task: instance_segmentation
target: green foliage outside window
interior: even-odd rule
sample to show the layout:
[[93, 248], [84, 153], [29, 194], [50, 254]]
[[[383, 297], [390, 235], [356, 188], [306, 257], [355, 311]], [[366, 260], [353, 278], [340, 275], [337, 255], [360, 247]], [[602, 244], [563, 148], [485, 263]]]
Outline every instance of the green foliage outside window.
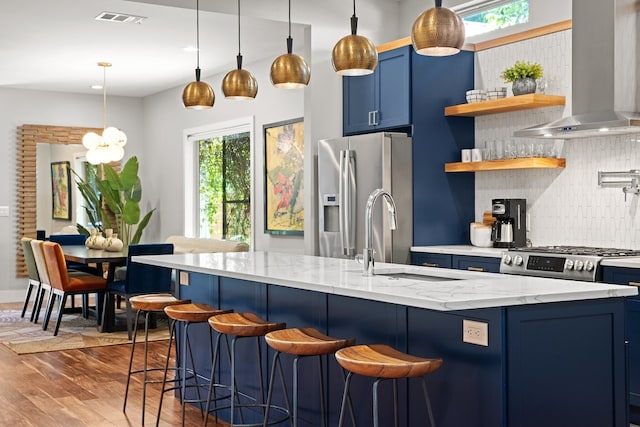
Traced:
[[199, 171], [200, 237], [212, 237], [237, 240], [249, 243], [251, 227], [250, 204], [251, 175], [250, 160], [250, 137], [248, 133], [235, 134], [199, 141]]
[[467, 31], [467, 35], [469, 36], [511, 26], [522, 23], [528, 22], [529, 10], [529, 0], [517, 0], [471, 15], [464, 16], [463, 20], [471, 25], [478, 24], [485, 28], [479, 30], [476, 26], [473, 31]]

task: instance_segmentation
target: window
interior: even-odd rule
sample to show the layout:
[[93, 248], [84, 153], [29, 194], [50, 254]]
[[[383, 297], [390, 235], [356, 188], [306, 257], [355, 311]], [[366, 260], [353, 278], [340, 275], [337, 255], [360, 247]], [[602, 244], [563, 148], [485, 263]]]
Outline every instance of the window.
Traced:
[[518, 24], [528, 22], [529, 12], [529, 0], [482, 0], [478, 1], [472, 1], [453, 8], [463, 19], [465, 26], [465, 31], [467, 37], [485, 33], [499, 29], [509, 27]]
[[209, 238], [217, 238], [241, 241], [252, 244], [252, 226], [253, 210], [251, 201], [253, 192], [252, 181], [252, 161], [253, 119], [245, 119], [186, 131], [185, 160], [185, 235]]
[[250, 151], [250, 132], [244, 132], [205, 139], [198, 141], [199, 179], [199, 236], [238, 240], [249, 242], [251, 230], [250, 211]]

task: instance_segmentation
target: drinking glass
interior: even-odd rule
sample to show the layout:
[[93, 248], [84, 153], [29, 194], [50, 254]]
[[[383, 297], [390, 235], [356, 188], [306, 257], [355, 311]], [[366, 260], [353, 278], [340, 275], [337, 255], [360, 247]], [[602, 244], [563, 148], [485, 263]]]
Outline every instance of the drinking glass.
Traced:
[[488, 140], [490, 141], [485, 141], [485, 159], [488, 160], [495, 160], [496, 158], [496, 145], [494, 140]]
[[496, 140], [495, 143], [495, 158], [498, 159], [504, 159], [505, 157], [504, 146], [504, 142], [501, 140]]

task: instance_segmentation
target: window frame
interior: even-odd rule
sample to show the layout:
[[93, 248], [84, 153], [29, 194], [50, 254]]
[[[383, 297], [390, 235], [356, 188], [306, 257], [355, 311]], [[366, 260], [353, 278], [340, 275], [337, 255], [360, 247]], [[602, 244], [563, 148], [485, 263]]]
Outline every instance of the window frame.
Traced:
[[199, 183], [198, 141], [206, 139], [220, 137], [228, 134], [248, 132], [250, 139], [250, 178], [251, 182], [250, 195], [251, 201], [250, 206], [251, 226], [250, 247], [255, 248], [255, 232], [256, 228], [255, 201], [255, 141], [254, 116], [210, 124], [184, 130], [183, 134], [184, 184], [184, 235], [188, 237], [199, 237], [198, 191], [196, 187]]

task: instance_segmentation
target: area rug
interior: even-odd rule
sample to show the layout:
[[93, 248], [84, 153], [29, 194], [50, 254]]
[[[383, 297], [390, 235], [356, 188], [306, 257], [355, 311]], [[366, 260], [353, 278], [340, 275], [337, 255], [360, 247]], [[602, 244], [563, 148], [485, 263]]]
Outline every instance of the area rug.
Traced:
[[[35, 324], [31, 323], [28, 318], [29, 312], [24, 319], [20, 317], [20, 310], [0, 310], [0, 342], [18, 354], [24, 354], [104, 346], [130, 343], [126, 331], [107, 333], [100, 333], [96, 327], [95, 319], [85, 319], [79, 314], [64, 314], [58, 334], [54, 338], [53, 331], [55, 324], [55, 317], [50, 320], [48, 331], [43, 331], [41, 323]], [[158, 320], [158, 328], [149, 331], [149, 341], [168, 340], [168, 329], [165, 322]], [[140, 332], [137, 342], [143, 341], [144, 337]]]

